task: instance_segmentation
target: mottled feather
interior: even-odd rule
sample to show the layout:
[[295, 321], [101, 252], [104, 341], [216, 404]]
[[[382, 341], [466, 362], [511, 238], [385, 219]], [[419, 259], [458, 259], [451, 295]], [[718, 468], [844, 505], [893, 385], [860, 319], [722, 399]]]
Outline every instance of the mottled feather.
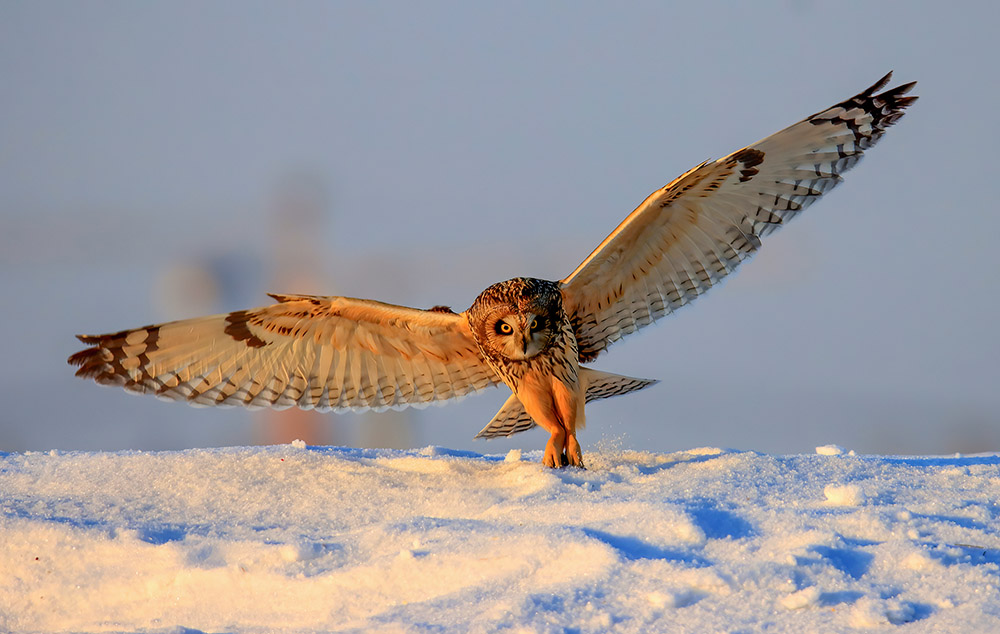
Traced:
[[612, 343], [701, 296], [760, 248], [761, 238], [773, 232], [842, 181], [842, 174], [856, 165], [866, 149], [870, 148], [918, 97], [906, 96], [914, 82], [877, 94], [891, 78], [891, 72], [866, 91], [716, 161], [702, 163], [647, 197], [562, 283], [567, 313], [571, 315], [582, 362], [594, 359]]
[[426, 311], [353, 298], [274, 295], [277, 304], [256, 309], [156, 325], [104, 335], [81, 335], [80, 340], [93, 346], [70, 357], [69, 362], [80, 367], [76, 375], [133, 391], [198, 405], [319, 409], [323, 410], [376, 409], [420, 405], [461, 396], [497, 384], [497, 378], [481, 358], [464, 315], [436, 310]]

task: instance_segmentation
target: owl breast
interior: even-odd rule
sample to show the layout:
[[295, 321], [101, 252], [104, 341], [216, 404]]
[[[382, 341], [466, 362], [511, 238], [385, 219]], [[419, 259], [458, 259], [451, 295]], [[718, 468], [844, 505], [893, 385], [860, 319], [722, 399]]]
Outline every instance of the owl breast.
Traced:
[[522, 378], [529, 373], [542, 373], [555, 376], [565, 383], [575, 385], [577, 381], [578, 367], [577, 343], [569, 320], [563, 309], [561, 289], [555, 282], [531, 278], [515, 278], [490, 286], [479, 295], [467, 312], [472, 333], [485, 360], [504, 382], [515, 391]]

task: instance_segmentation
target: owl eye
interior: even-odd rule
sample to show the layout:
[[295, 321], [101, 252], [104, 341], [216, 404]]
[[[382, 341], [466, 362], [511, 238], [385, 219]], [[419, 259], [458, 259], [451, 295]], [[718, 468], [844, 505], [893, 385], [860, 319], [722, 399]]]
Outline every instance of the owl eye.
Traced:
[[504, 335], [508, 335], [512, 334], [513, 330], [511, 325], [503, 321], [498, 321], [496, 324], [495, 329], [498, 334]]
[[536, 332], [540, 330], [545, 326], [545, 322], [544, 318], [537, 317], [532, 320], [529, 326], [530, 332]]

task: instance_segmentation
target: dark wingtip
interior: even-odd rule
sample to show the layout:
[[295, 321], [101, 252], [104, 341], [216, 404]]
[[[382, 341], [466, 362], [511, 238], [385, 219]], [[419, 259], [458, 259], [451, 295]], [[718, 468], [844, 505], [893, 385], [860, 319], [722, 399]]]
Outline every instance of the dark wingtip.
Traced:
[[916, 100], [919, 96], [905, 96], [916, 86], [917, 82], [913, 81], [900, 85], [874, 96], [877, 99], [881, 99], [886, 101], [890, 101], [900, 107], [904, 107]]
[[[95, 356], [99, 356], [103, 358], [102, 349], [100, 345], [107, 335], [76, 335], [76, 338], [81, 342], [92, 346], [71, 355], [67, 360], [67, 364], [78, 366], [84, 366], [88, 361], [93, 360]], [[83, 371], [83, 367], [77, 374]]]
[[879, 90], [885, 87], [891, 79], [894, 71], [891, 70], [875, 83], [866, 90], [863, 94], [867, 96], [872, 96]]
[[67, 363], [74, 366], [81, 366], [92, 353], [93, 349], [86, 349], [73, 354], [67, 358]]
[[[899, 95], [903, 95], [907, 93], [915, 87], [918, 81], [912, 81], [905, 84], [898, 86], [890, 92], [894, 94]], [[915, 96], [910, 99], [916, 99], [917, 97]]]
[[75, 373], [77, 377], [92, 379], [102, 384], [114, 383], [109, 379], [113, 376], [107, 372], [109, 365], [115, 355], [105, 346], [116, 337], [121, 336], [125, 331], [120, 333], [97, 335], [75, 335], [80, 341], [91, 346], [75, 353], [67, 358], [67, 364], [80, 367]]
[[74, 375], [83, 378], [90, 378], [99, 379], [103, 372], [108, 360], [103, 349], [99, 347], [93, 347], [75, 353], [67, 359], [67, 363], [73, 366], [79, 366], [79, 368]]
[[893, 74], [892, 70], [889, 72], [864, 92], [862, 95], [869, 97], [874, 97], [885, 100], [890, 100], [899, 108], [904, 108], [908, 106], [919, 98], [916, 96], [904, 96], [912, 90], [916, 85], [918, 81], [913, 81], [903, 84], [879, 94], [875, 93], [887, 85]]

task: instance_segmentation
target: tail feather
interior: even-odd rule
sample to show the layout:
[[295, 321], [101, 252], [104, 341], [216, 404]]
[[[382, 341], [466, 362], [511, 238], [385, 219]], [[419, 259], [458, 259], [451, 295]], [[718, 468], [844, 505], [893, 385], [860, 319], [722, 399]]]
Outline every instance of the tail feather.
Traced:
[[536, 425], [527, 413], [516, 395], [512, 394], [490, 422], [477, 434], [474, 438], [492, 438], [512, 435], [530, 429]]
[[580, 372], [581, 379], [586, 381], [586, 402], [627, 394], [645, 388], [660, 382], [655, 379], [644, 379], [615, 374], [581, 367]]
[[[580, 379], [586, 386], [586, 402], [622, 395], [656, 384], [659, 380], [636, 378], [580, 367]], [[484, 438], [507, 437], [534, 427], [535, 423], [527, 413], [516, 395], [512, 394], [493, 418], [474, 438]]]

